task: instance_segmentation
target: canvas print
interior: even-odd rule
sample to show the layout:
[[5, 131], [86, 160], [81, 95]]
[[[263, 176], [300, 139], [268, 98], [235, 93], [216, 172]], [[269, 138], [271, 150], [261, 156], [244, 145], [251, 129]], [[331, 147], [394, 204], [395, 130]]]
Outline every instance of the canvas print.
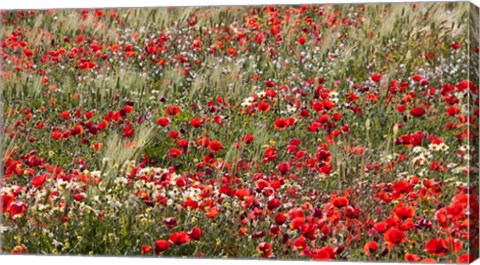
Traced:
[[298, 260], [470, 263], [478, 257], [478, 107], [479, 79], [478, 8], [467, 2], [432, 2], [420, 3], [311, 4], [283, 5], [29, 10], [1, 10], [1, 211], [1, 253], [6, 254], [220, 258]]

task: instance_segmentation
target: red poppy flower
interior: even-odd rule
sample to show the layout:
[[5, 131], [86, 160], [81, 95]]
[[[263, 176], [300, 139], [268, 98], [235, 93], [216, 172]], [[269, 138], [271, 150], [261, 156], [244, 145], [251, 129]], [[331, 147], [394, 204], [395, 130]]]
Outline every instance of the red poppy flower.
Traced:
[[123, 135], [121, 135], [125, 138], [132, 138], [134, 135], [134, 129], [130, 126], [128, 126], [123, 129]]
[[149, 245], [144, 245], [143, 247], [142, 245], [141, 252], [142, 254], [146, 254], [151, 252], [153, 248]]
[[170, 119], [166, 117], [160, 117], [159, 119], [158, 117], [157, 124], [163, 127], [168, 126], [170, 123]]
[[300, 112], [300, 116], [304, 117], [305, 118], [309, 118], [310, 116], [310, 114], [308, 110], [306, 109], [302, 109]]
[[340, 113], [334, 113], [332, 116], [333, 119], [338, 121], [339, 120], [343, 119], [342, 118], [342, 114]]
[[419, 75], [416, 75], [412, 77], [412, 80], [416, 82], [421, 82], [419, 81], [423, 80], [423, 77]]
[[127, 114], [131, 113], [132, 111], [133, 113], [134, 108], [132, 106], [128, 105], [124, 107], [123, 107], [120, 112], [121, 115], [124, 116]]
[[24, 52], [25, 56], [29, 57], [33, 56], [33, 50], [26, 48], [25, 47]]
[[178, 157], [182, 154], [181, 150], [180, 150], [176, 148], [173, 148], [169, 150], [169, 158], [174, 158]]
[[287, 119], [283, 118], [278, 118], [280, 119], [276, 119], [274, 123], [274, 127], [278, 130], [283, 130], [287, 128], [288, 127], [288, 123]]
[[405, 261], [410, 262], [417, 262], [421, 260], [420, 256], [416, 255], [417, 254], [406, 253], [405, 256]]
[[457, 49], [461, 48], [461, 44], [456, 42], [453, 42], [451, 45], [451, 46], [453, 49]]
[[302, 45], [306, 43], [306, 39], [304, 37], [300, 37], [297, 41], [298, 44]]
[[425, 247], [425, 251], [436, 256], [440, 256], [439, 257], [443, 256], [447, 254], [449, 250], [447, 242], [441, 238], [433, 238], [427, 243]]
[[413, 109], [410, 112], [411, 115], [416, 117], [420, 117], [424, 115], [426, 111], [422, 108], [421, 107], [417, 107]]
[[166, 110], [166, 114], [170, 116], [175, 116], [179, 114], [180, 112], [180, 107], [174, 105], [172, 106], [167, 106]]
[[265, 151], [264, 155], [265, 155], [264, 161], [267, 162], [275, 160], [277, 157], [278, 152], [272, 147], [268, 147]]
[[180, 187], [185, 187], [187, 185], [188, 179], [185, 177], [182, 177], [178, 178], [175, 182], [175, 184], [176, 186], [182, 188]]
[[[449, 245], [449, 249], [454, 253], [455, 253], [462, 250], [462, 244], [460, 240], [456, 239], [449, 239], [451, 240], [447, 240], [447, 244]], [[469, 223], [469, 221], [465, 221], [464, 223]], [[468, 227], [468, 224], [467, 225]]]
[[239, 198], [240, 200], [244, 200], [250, 196], [250, 189], [244, 188], [246, 189], [239, 189], [235, 190], [235, 196]]
[[163, 239], [155, 242], [155, 251], [157, 255], [164, 251], [169, 249], [170, 248], [170, 244], [167, 240], [163, 240]]
[[259, 252], [262, 257], [268, 257], [272, 252], [272, 248], [270, 244], [266, 242], [263, 242], [258, 244], [257, 248]]
[[238, 51], [230, 47], [228, 48], [226, 49], [228, 50], [226, 50], [229, 55], [232, 56], [236, 56], [238, 53]]
[[271, 199], [267, 202], [267, 206], [269, 210], [273, 210], [279, 208], [281, 204], [281, 200], [277, 198], [273, 198]]
[[193, 227], [195, 228], [191, 228], [193, 229], [187, 233], [190, 239], [193, 240], [199, 240], [203, 234], [203, 231], [199, 228], [197, 227]]
[[82, 125], [76, 125], [71, 131], [71, 135], [74, 135], [72, 136], [83, 134], [84, 132]]
[[173, 244], [177, 245], [181, 245], [190, 241], [190, 239], [187, 233], [182, 231], [183, 232], [175, 232], [170, 235], [169, 239]]
[[326, 165], [321, 166], [319, 170], [320, 170], [320, 172], [326, 176], [328, 176], [333, 168], [330, 164], [324, 164]]
[[177, 140], [177, 146], [180, 148], [184, 148], [188, 147], [188, 140], [186, 139], [181, 139]]
[[388, 224], [385, 222], [379, 222], [374, 225], [374, 230], [378, 232], [378, 233], [382, 233], [386, 232], [388, 228]]
[[477, 257], [473, 254], [464, 254], [460, 256], [459, 256], [456, 262], [459, 263], [472, 263], [476, 258]]
[[338, 197], [336, 198], [331, 201], [334, 206], [338, 208], [340, 208], [348, 205], [349, 203], [348, 199], [345, 197]]
[[0, 202], [2, 203], [2, 207], [1, 208], [2, 212], [6, 212], [9, 211], [9, 208], [12, 203], [13, 203], [14, 199], [14, 197], [10, 195], [6, 194], [4, 194], [0, 196]]
[[175, 139], [179, 137], [180, 133], [177, 131], [171, 131], [170, 133], [169, 131], [168, 137], [171, 139]]
[[281, 225], [285, 223], [287, 219], [286, 214], [285, 216], [282, 212], [282, 214], [280, 214], [276, 216], [275, 217], [275, 221], [276, 225]]
[[374, 241], [368, 241], [364, 246], [364, 251], [366, 255], [368, 255], [372, 252], [375, 252], [378, 248], [378, 243]]
[[270, 104], [267, 102], [259, 102], [258, 105], [258, 110], [261, 112], [268, 112], [270, 109]]
[[74, 200], [78, 201], [82, 201], [84, 199], [84, 195], [81, 193], [77, 193], [73, 196], [74, 198]]
[[221, 142], [219, 141], [212, 141], [209, 143], [209, 147], [210, 151], [211, 151], [215, 153], [223, 149], [224, 149], [224, 148]]
[[201, 127], [203, 123], [202, 119], [198, 118], [193, 118], [195, 119], [190, 120], [190, 125], [195, 128]]
[[394, 211], [396, 216], [401, 219], [412, 218], [413, 218], [414, 214], [414, 209], [409, 207], [403, 206], [399, 206], [401, 207], [396, 207]]
[[404, 232], [394, 228], [390, 228], [389, 230], [384, 233], [384, 239], [387, 245], [387, 248], [391, 250], [394, 246], [401, 243], [405, 241]]
[[199, 204], [199, 202], [191, 199], [188, 199], [182, 203], [182, 207], [186, 209], [189, 209], [194, 210], [198, 208]]
[[246, 135], [242, 137], [243, 142], [247, 144], [252, 143], [254, 139], [254, 136], [252, 135]]
[[266, 86], [272, 88], [270, 87], [274, 87], [276, 83], [274, 81], [268, 80], [264, 82], [266, 83], [265, 84]]
[[312, 259], [317, 260], [330, 260], [334, 258], [335, 258], [335, 252], [333, 248], [329, 246], [327, 246], [320, 249], [315, 249], [311, 250], [309, 254]]
[[305, 218], [303, 217], [297, 217], [293, 219], [290, 223], [290, 227], [292, 230], [295, 229], [300, 229], [305, 223]]
[[206, 217], [210, 219], [213, 219], [217, 217], [219, 213], [219, 209], [217, 207], [213, 207], [209, 209], [205, 214]]
[[324, 110], [324, 108], [325, 108], [323, 103], [321, 102], [317, 102], [313, 103], [312, 107], [314, 111], [318, 113]]
[[25, 214], [27, 210], [27, 204], [23, 202], [16, 202], [12, 204], [11, 204], [9, 208], [9, 212], [11, 217], [21, 214]]
[[305, 216], [304, 210], [302, 208], [298, 207], [296, 208], [291, 209], [288, 213], [289, 218], [292, 219], [299, 217], [300, 217], [304, 218]]
[[401, 180], [396, 182], [393, 184], [393, 189], [398, 193], [408, 193], [412, 190], [413, 186], [407, 181], [405, 180]]
[[446, 109], [446, 112], [448, 116], [454, 116], [460, 113], [461, 112], [460, 109], [454, 106], [450, 106], [450, 107]]
[[371, 76], [371, 80], [375, 82], [375, 83], [379, 83], [381, 81], [382, 77], [382, 75], [377, 73], [378, 74], [375, 74]]
[[67, 119], [68, 119], [70, 115], [69, 113], [70, 112], [66, 110], [61, 113], [61, 117], [66, 120]]
[[401, 113], [405, 112], [406, 110], [406, 106], [401, 104], [402, 105], [398, 105], [397, 107], [397, 111]]
[[296, 121], [296, 118], [292, 117], [288, 117], [290, 118], [287, 118], [287, 125], [290, 126], [296, 123], [297, 119]]
[[32, 179], [31, 184], [36, 187], [42, 186], [45, 183], [46, 179], [46, 175], [40, 175], [42, 176], [38, 176]]
[[317, 122], [313, 122], [307, 127], [307, 131], [308, 130], [312, 132], [314, 132], [318, 131], [321, 126], [321, 123]]
[[27, 253], [27, 249], [23, 246], [17, 246], [11, 250], [10, 253], [11, 254], [25, 254]]
[[298, 250], [303, 250], [306, 246], [307, 243], [305, 238], [302, 234], [300, 237], [296, 239], [293, 243], [294, 248]]
[[284, 163], [280, 163], [277, 167], [278, 171], [283, 175], [284, 175], [289, 172], [290, 172], [290, 167], [289, 163], [285, 162]]

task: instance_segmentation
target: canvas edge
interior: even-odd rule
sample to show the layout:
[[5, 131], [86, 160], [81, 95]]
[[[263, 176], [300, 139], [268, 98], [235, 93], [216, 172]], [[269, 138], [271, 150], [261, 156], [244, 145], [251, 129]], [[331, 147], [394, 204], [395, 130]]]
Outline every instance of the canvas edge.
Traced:
[[479, 24], [479, 7], [471, 2], [468, 2], [468, 29], [467, 27], [468, 49], [468, 79], [477, 87], [477, 91], [474, 93], [470, 93], [468, 105], [470, 115], [473, 115], [471, 124], [469, 125], [472, 137], [469, 138], [469, 146], [475, 149], [469, 165], [469, 176], [468, 183], [470, 198], [469, 196], [470, 202], [469, 203], [471, 207], [476, 206], [476, 209], [471, 209], [472, 213], [472, 224], [469, 228], [469, 232], [470, 240], [468, 248], [468, 254], [470, 255], [469, 262], [472, 263], [479, 258], [479, 224], [478, 220], [479, 208], [478, 210], [479, 201], [478, 197], [479, 191], [479, 158], [478, 151], [480, 147], [479, 144], [479, 105], [478, 107], [479, 98], [478, 87], [480, 87], [480, 82], [479, 54], [478, 50], [479, 44], [480, 29]]

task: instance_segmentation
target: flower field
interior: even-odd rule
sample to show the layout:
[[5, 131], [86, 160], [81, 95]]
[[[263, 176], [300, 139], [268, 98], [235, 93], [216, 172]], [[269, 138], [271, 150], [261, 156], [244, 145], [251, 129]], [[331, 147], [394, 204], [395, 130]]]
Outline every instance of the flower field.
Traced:
[[0, 198], [1, 202], [1, 252], [23, 254], [101, 255], [269, 259], [469, 263], [478, 257], [478, 92], [478, 8], [468, 3], [450, 3], [192, 7], [80, 10], [32, 10], [2, 11], [1, 74], [2, 133]]

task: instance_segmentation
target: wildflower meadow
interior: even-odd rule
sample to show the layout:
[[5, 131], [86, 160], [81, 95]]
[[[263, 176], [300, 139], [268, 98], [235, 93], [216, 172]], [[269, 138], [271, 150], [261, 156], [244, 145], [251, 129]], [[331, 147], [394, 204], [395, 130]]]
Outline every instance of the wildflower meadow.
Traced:
[[478, 195], [479, 79], [478, 8], [468, 2], [431, 2], [421, 3], [315, 4], [296, 5], [75, 9], [1, 11], [1, 179], [0, 183], [1, 253], [38, 254], [310, 260], [469, 263], [478, 258]]

